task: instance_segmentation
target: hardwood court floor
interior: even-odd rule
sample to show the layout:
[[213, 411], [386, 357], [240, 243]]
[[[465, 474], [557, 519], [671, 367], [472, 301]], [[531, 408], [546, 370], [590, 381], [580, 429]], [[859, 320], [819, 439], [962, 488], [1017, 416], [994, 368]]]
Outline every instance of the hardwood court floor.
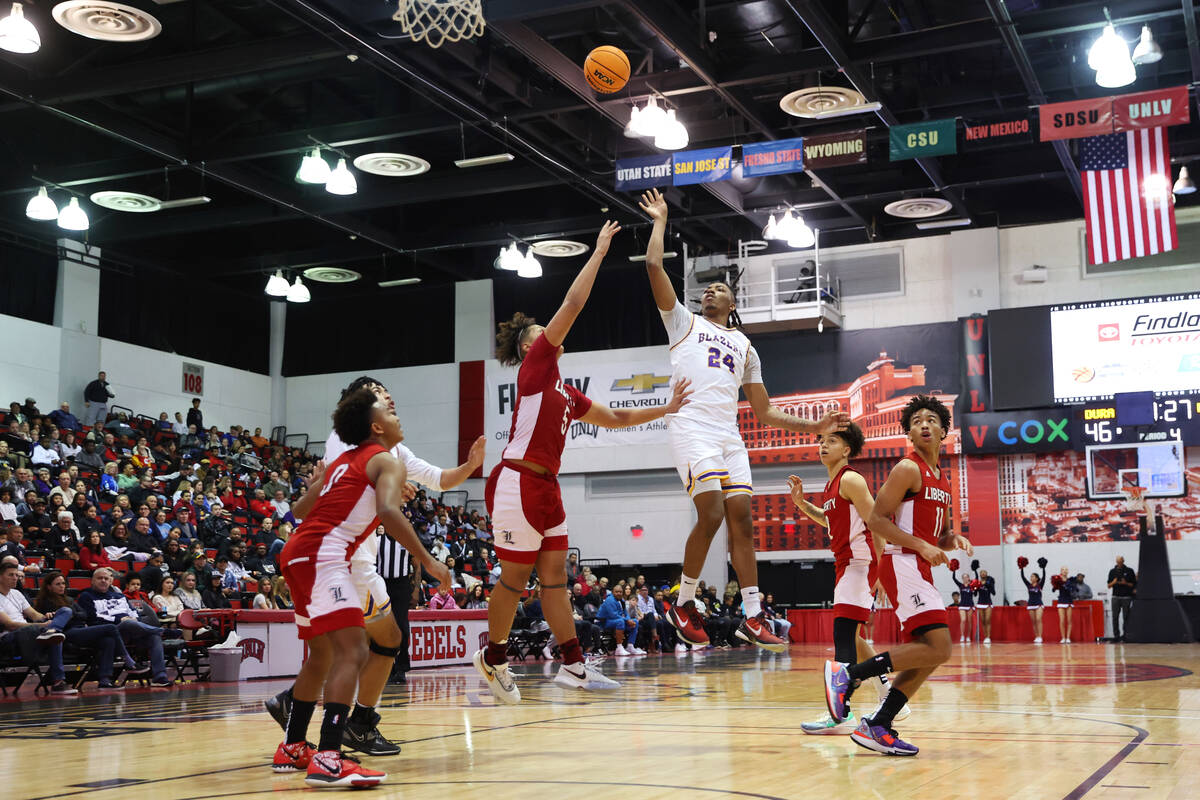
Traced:
[[[962, 646], [915, 700], [913, 714], [899, 729], [923, 750], [915, 759], [886, 758], [860, 749], [846, 738], [805, 736], [799, 723], [825, 713], [818, 669], [829, 650], [800, 644], [781, 657], [742, 648], [697, 655], [607, 659], [602, 670], [624, 683], [617, 692], [587, 694], [560, 690], [549, 682], [554, 664], [515, 665], [525, 700], [517, 707], [496, 706], [472, 669], [460, 668], [412, 673], [407, 687], [389, 688], [382, 707], [384, 734], [403, 743], [402, 755], [365, 761], [392, 774], [389, 783], [371, 792], [379, 797], [527, 798], [568, 795], [632, 800], [647, 798], [887, 798], [1134, 798], [1152, 800], [1200, 798], [1200, 645], [1050, 645]], [[85, 694], [78, 698], [30, 699], [0, 703], [0, 795], [10, 800], [75, 796], [96, 800], [147, 798], [285, 798], [311, 792], [298, 775], [275, 776], [267, 766], [281, 735], [259, 702], [288, 684], [285, 680]]]

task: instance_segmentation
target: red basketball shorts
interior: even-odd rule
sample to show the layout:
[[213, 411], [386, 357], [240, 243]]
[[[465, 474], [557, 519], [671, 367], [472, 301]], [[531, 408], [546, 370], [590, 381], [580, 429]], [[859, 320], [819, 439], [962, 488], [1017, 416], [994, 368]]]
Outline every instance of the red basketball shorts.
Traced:
[[502, 461], [491, 471], [485, 489], [486, 507], [492, 520], [494, 547], [500, 559], [525, 564], [533, 564], [541, 551], [566, 551], [568, 544], [567, 529], [559, 485], [553, 475], [542, 475], [526, 468]]

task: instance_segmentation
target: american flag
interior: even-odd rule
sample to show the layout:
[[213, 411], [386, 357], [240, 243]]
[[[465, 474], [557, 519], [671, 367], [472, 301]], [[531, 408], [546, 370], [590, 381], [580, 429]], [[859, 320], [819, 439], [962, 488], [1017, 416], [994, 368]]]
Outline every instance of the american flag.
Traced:
[[1178, 246], [1170, 177], [1171, 173], [1166, 127], [1159, 127], [1084, 138], [1081, 143], [1081, 163], [1089, 263], [1094, 265], [1170, 251]]

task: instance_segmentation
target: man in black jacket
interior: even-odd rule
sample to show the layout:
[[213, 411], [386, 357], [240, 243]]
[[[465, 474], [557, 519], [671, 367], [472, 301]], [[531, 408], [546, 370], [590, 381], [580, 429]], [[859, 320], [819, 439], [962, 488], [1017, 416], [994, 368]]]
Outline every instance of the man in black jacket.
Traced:
[[93, 427], [104, 422], [107, 416], [107, 401], [116, 396], [110, 391], [105, 371], [100, 371], [96, 379], [87, 384], [84, 391], [85, 409], [83, 423], [89, 427]]
[[192, 407], [188, 410], [186, 418], [186, 424], [190, 426], [194, 425], [197, 433], [204, 431], [203, 416], [200, 406], [201, 401], [200, 398], [193, 398], [192, 403]]
[[1115, 641], [1123, 641], [1121, 618], [1123, 614], [1127, 629], [1128, 619], [1137, 582], [1137, 576], [1132, 569], [1126, 566], [1124, 557], [1118, 555], [1115, 567], [1109, 571], [1107, 584], [1112, 592], [1113, 635]]

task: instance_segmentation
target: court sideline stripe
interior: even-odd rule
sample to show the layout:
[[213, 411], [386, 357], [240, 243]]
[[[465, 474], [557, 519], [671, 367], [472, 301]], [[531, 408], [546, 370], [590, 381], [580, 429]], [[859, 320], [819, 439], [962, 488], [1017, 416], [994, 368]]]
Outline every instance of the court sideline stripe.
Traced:
[[[1093, 788], [1110, 773], [1149, 736], [1149, 732], [1139, 727], [1125, 723], [1107, 721], [1110, 724], [1119, 725], [1134, 730], [1136, 734], [1133, 740], [1126, 744], [1122, 749], [1062, 799], [1064, 800], [1080, 800]], [[1063, 718], [1105, 723], [1106, 721], [1067, 716]]]
[[[778, 796], [730, 789], [662, 784], [646, 784], [611, 781], [550, 780], [544, 779], [514, 780], [481, 779], [479, 780], [433, 781], [405, 781], [403, 786], [484, 785], [513, 785], [612, 786], [664, 789], [704, 792], [729, 796], [752, 798], [756, 800], [788, 800]], [[179, 798], [175, 800], [214, 800], [218, 798], [226, 798], [259, 795], [266, 793], [263, 789], [245, 792], [213, 794]], [[385, 789], [392, 785], [383, 782], [378, 788]]]

